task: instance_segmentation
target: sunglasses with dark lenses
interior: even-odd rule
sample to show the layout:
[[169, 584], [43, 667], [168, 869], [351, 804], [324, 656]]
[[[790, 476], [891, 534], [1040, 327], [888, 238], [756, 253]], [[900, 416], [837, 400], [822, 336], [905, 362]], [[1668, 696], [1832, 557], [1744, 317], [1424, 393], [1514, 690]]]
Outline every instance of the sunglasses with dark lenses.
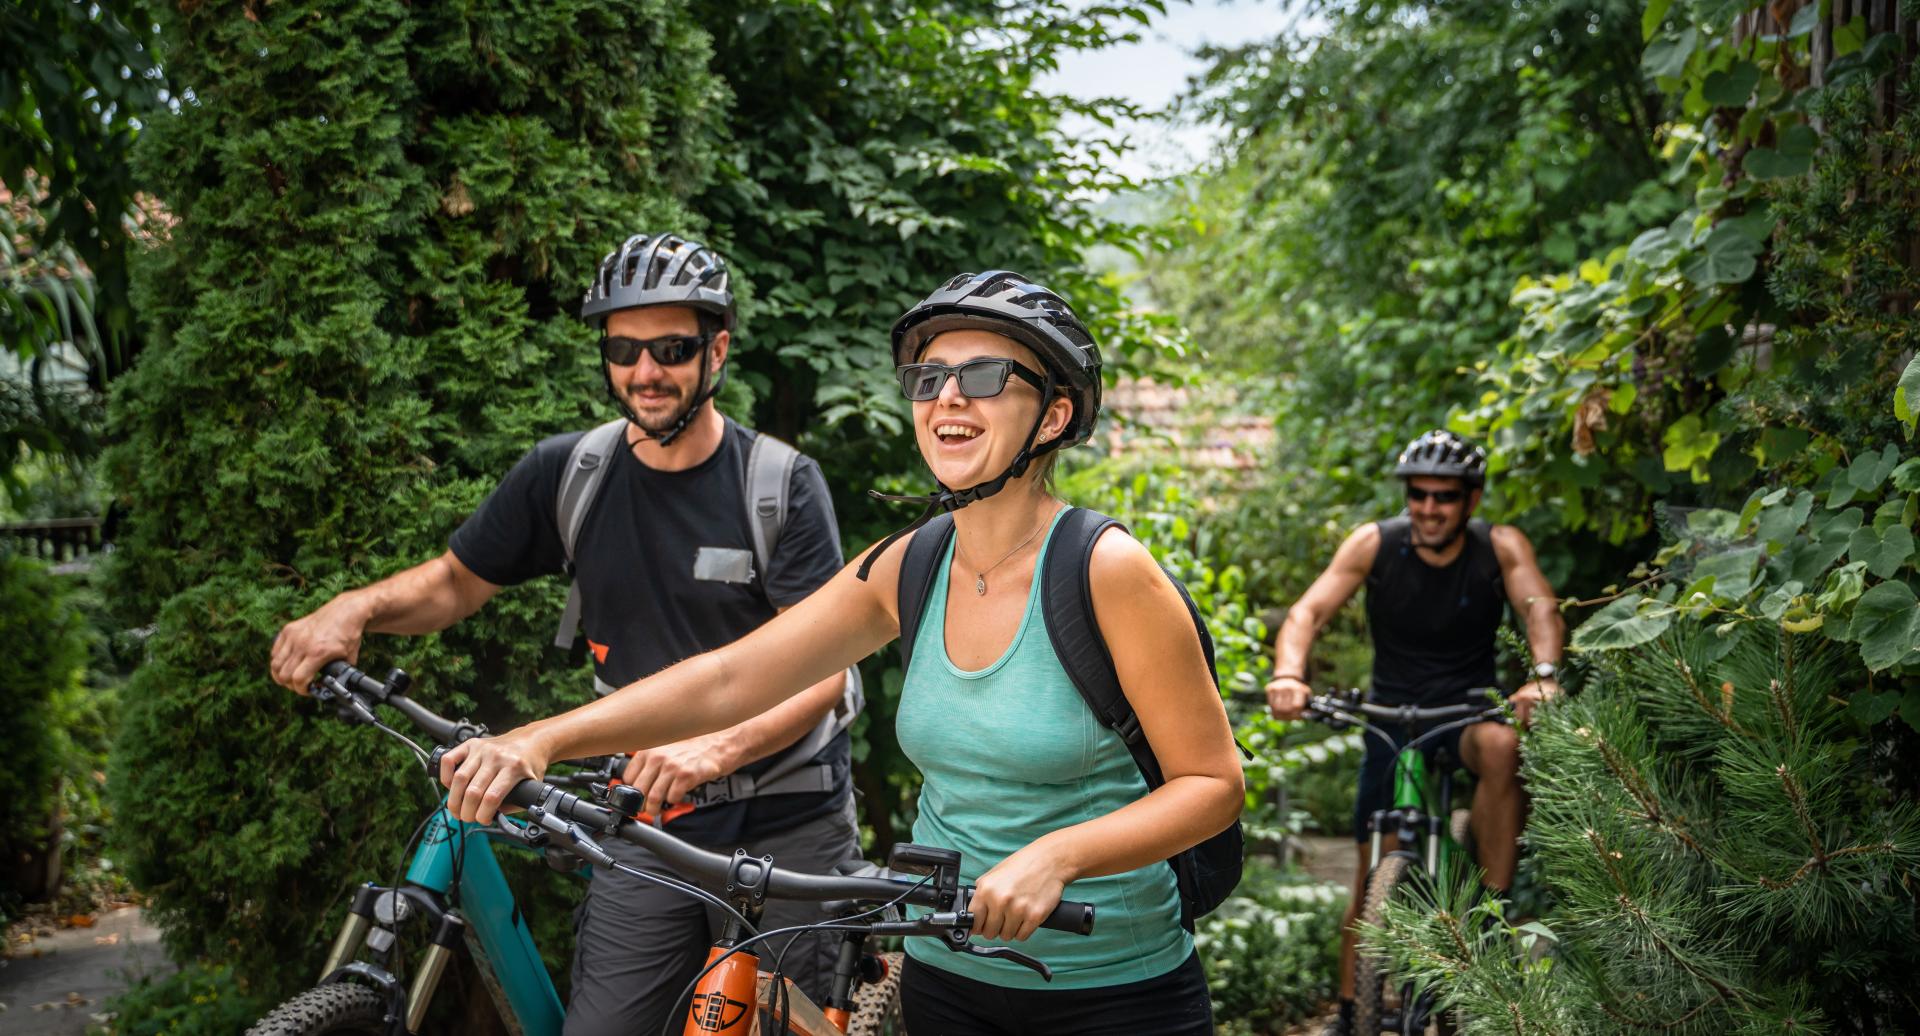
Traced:
[[1466, 491], [1461, 489], [1449, 489], [1433, 491], [1408, 486], [1405, 491], [1406, 499], [1410, 502], [1422, 502], [1430, 499], [1438, 504], [1452, 504], [1462, 501], [1466, 495]]
[[642, 339], [620, 336], [602, 337], [601, 350], [606, 361], [615, 366], [625, 366], [637, 363], [642, 351], [649, 352], [657, 364], [666, 367], [676, 366], [694, 359], [709, 341], [704, 335], [668, 335], [650, 339]]
[[961, 395], [977, 399], [995, 397], [1003, 391], [1010, 376], [1017, 376], [1039, 390], [1044, 391], [1045, 382], [1039, 375], [1008, 358], [991, 357], [969, 360], [957, 365], [929, 362], [901, 365], [896, 370], [904, 394], [911, 401], [933, 400], [939, 396], [949, 376], [956, 377]]

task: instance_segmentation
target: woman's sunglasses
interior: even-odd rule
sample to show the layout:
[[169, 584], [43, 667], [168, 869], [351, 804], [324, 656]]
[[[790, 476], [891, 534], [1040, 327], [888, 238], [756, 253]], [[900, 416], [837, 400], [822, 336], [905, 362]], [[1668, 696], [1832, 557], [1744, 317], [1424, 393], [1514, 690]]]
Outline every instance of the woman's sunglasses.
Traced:
[[642, 339], [620, 336], [603, 337], [600, 344], [602, 355], [608, 363], [617, 366], [626, 366], [637, 363], [642, 351], [650, 352], [655, 362], [664, 367], [676, 366], [692, 360], [709, 342], [705, 335], [668, 335], [650, 339]]
[[1010, 376], [1017, 376], [1044, 393], [1046, 383], [1039, 375], [1008, 358], [991, 357], [974, 359], [955, 365], [930, 362], [901, 365], [896, 370], [904, 394], [911, 401], [933, 400], [939, 396], [949, 376], [956, 378], [962, 396], [978, 399], [995, 397], [1003, 391]]
[[1407, 486], [1405, 492], [1405, 497], [1410, 502], [1423, 502], [1430, 499], [1438, 504], [1451, 504], [1459, 502], [1465, 498], [1466, 491], [1459, 489], [1449, 489], [1433, 491]]

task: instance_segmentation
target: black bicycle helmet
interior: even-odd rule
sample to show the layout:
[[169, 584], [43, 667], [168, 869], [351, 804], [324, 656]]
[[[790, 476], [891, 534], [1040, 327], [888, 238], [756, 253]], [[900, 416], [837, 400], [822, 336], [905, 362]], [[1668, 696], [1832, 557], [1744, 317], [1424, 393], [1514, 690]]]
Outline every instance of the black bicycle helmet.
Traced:
[[1047, 288], [1009, 270], [957, 274], [895, 322], [891, 335], [895, 365], [913, 363], [929, 340], [942, 332], [965, 328], [986, 329], [1017, 340], [1035, 352], [1060, 391], [1074, 403], [1074, 413], [1069, 425], [1044, 449], [1063, 448], [1085, 442], [1093, 433], [1101, 402], [1100, 354], [1094, 339], [1064, 299]]
[[1450, 431], [1437, 429], [1424, 433], [1412, 441], [1399, 455], [1393, 475], [1401, 479], [1420, 476], [1460, 478], [1470, 487], [1476, 488], [1484, 486], [1487, 462], [1486, 451]]
[[[719, 317], [723, 330], [733, 331], [735, 311], [728, 270], [723, 260], [705, 245], [673, 234], [635, 234], [604, 258], [583, 300], [580, 318], [604, 332], [609, 313], [643, 306], [682, 306]], [[702, 408], [724, 386], [725, 370], [709, 385], [708, 358], [711, 341], [706, 340], [698, 355], [699, 379], [694, 394], [671, 425], [661, 433], [649, 432], [615, 388], [607, 362], [602, 360], [602, 372], [610, 398], [643, 438], [655, 438], [663, 447], [672, 443], [689, 425]]]
[[1002, 334], [1030, 348], [1040, 360], [1046, 377], [1043, 399], [1063, 395], [1073, 403], [1073, 415], [1061, 434], [1046, 443], [1035, 443], [1046, 409], [1037, 413], [1022, 448], [1004, 472], [986, 482], [957, 490], [939, 483], [936, 492], [925, 496], [900, 496], [870, 493], [883, 501], [922, 503], [926, 508], [916, 521], [885, 538], [866, 558], [856, 575], [866, 580], [874, 562], [897, 540], [911, 533], [941, 511], [951, 511], [993, 495], [1026, 472], [1034, 459], [1054, 450], [1076, 445], [1091, 438], [1101, 403], [1100, 357], [1097, 345], [1064, 298], [1010, 270], [958, 274], [903, 315], [892, 327], [892, 355], [896, 365], [914, 362], [928, 341], [942, 332], [976, 328]]
[[673, 234], [654, 235], [635, 234], [603, 259], [582, 303], [581, 318], [598, 327], [604, 327], [606, 316], [613, 311], [652, 305], [679, 305], [718, 315], [727, 331], [734, 328], [735, 310], [728, 270], [722, 258], [702, 244]]

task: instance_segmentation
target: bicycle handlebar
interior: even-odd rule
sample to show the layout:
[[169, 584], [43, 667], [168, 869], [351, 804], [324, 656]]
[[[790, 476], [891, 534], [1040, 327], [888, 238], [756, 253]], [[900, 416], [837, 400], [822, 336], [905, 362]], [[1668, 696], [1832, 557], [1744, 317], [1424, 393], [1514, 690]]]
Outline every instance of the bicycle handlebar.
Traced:
[[1376, 719], [1411, 724], [1448, 721], [1481, 717], [1492, 719], [1505, 716], [1500, 706], [1472, 702], [1441, 706], [1423, 707], [1410, 704], [1392, 705], [1353, 700], [1333, 695], [1317, 695], [1310, 698], [1305, 710], [1308, 714], [1331, 718], [1342, 718], [1340, 713], [1356, 713]]
[[[568, 840], [574, 850], [608, 867], [614, 862], [590, 837], [595, 832], [610, 834], [655, 853], [674, 870], [746, 898], [815, 901], [903, 902], [956, 914], [945, 927], [968, 927], [972, 921], [965, 912], [974, 888], [943, 889], [926, 882], [888, 876], [818, 875], [778, 868], [765, 857], [749, 857], [740, 849], [731, 857], [695, 847], [670, 834], [540, 780], [523, 780], [506, 796], [506, 803], [525, 809], [531, 822]], [[395, 708], [443, 746], [430, 755], [429, 770], [437, 777], [438, 762], [446, 748], [488, 733], [481, 725], [445, 719], [403, 694], [410, 681], [397, 669], [383, 683], [342, 661], [328, 663], [315, 683], [316, 699], [338, 703], [344, 713], [369, 720], [373, 718], [358, 695]], [[1095, 910], [1091, 904], [1062, 900], [1040, 927], [1083, 935], [1091, 934]], [[337, 701], [340, 691], [350, 692], [346, 701]]]

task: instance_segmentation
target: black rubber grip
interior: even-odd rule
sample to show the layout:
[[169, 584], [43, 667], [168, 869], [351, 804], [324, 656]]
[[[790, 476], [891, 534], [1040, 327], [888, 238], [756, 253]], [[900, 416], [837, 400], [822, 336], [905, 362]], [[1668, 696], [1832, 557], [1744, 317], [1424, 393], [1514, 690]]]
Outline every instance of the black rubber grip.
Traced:
[[1070, 901], [1061, 901], [1040, 927], [1082, 935], [1090, 935], [1094, 929], [1095, 909], [1092, 904]]

